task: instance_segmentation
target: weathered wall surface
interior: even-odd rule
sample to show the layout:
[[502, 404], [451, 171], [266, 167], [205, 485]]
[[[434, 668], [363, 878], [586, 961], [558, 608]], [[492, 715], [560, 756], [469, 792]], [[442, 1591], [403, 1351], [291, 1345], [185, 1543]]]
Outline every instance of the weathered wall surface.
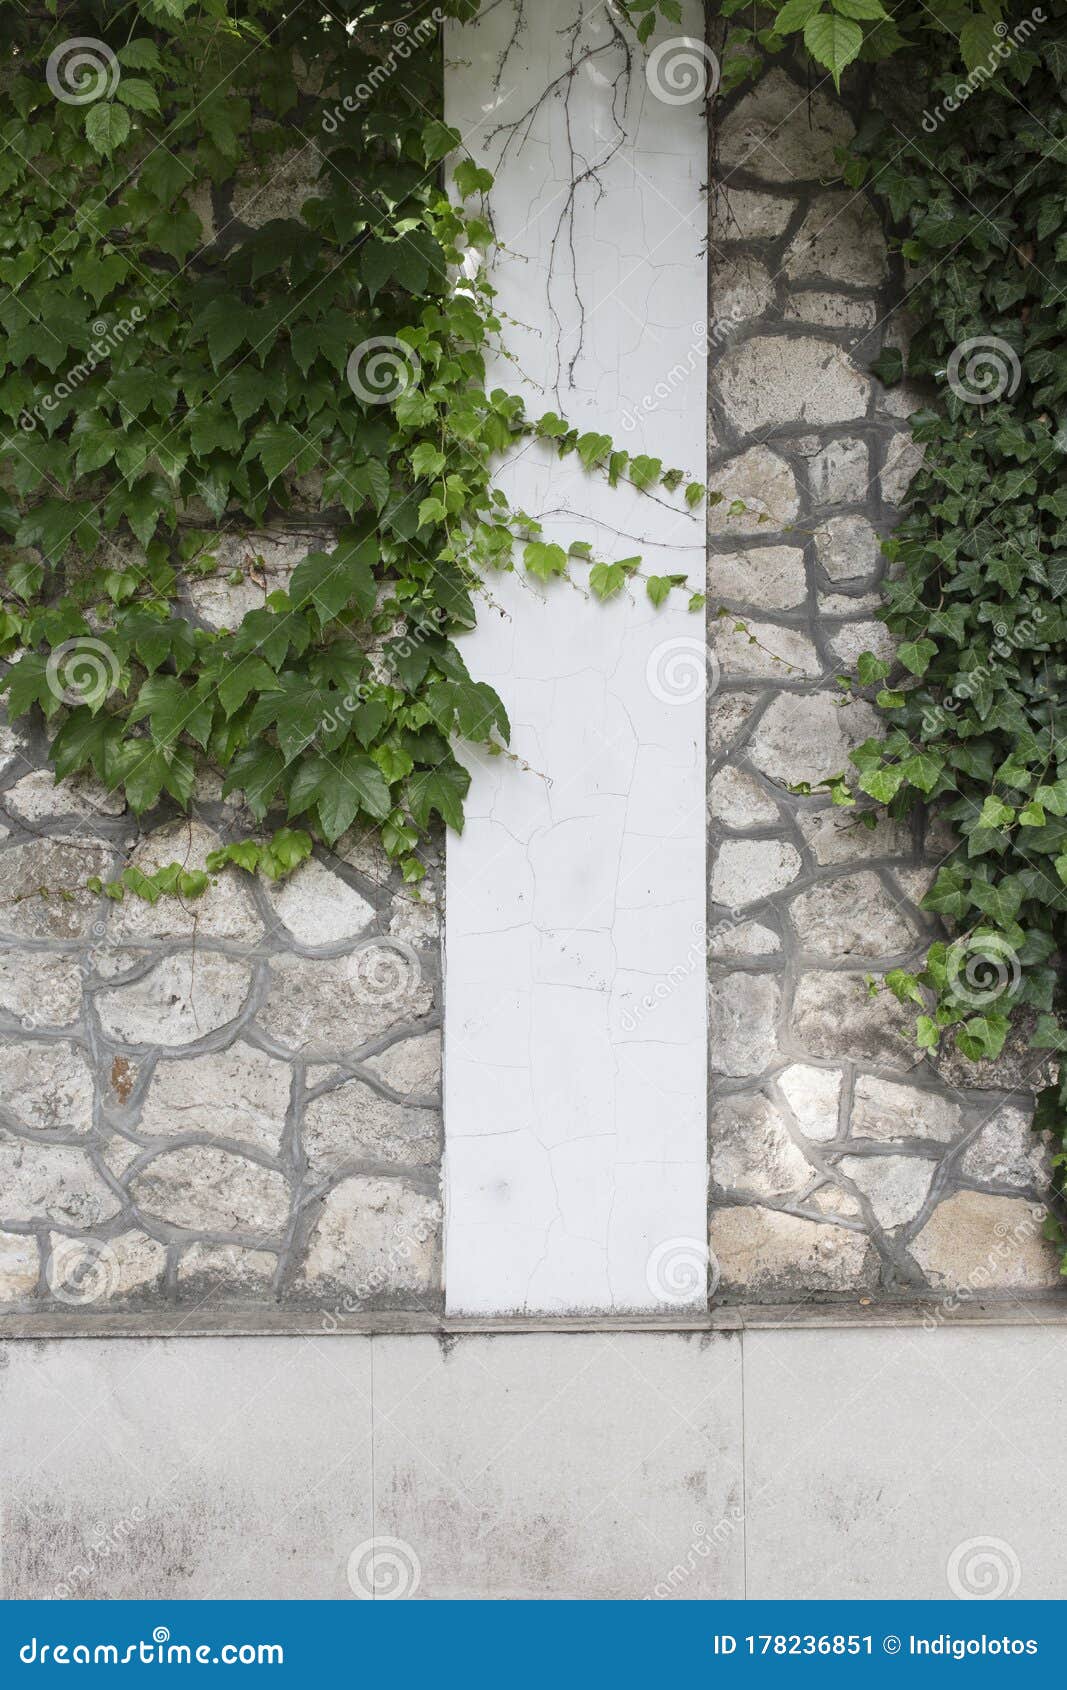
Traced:
[[952, 843], [939, 828], [904, 827], [880, 816], [869, 831], [855, 811], [792, 790], [848, 770], [848, 751], [880, 729], [864, 696], [845, 697], [839, 684], [864, 650], [892, 655], [886, 629], [873, 617], [886, 561], [879, 551], [918, 463], [905, 420], [916, 396], [884, 388], [868, 371], [883, 342], [895, 345], [905, 281], [867, 195], [835, 187], [834, 152], [855, 130], [827, 80], [814, 91], [776, 66], [752, 89], [715, 103], [712, 246], [711, 486], [725, 495], [709, 512], [711, 640], [719, 672], [710, 712], [710, 824], [711, 1239], [725, 1296], [758, 1299], [928, 1291], [1014, 1295], [1059, 1282], [1056, 1253], [1041, 1241], [1039, 1199], [1049, 1171], [1048, 1150], [1029, 1128], [1041, 1057], [1026, 1053], [996, 1067], [919, 1061], [907, 1034], [913, 1018], [886, 993], [869, 996], [866, 977], [919, 958], [936, 930], [917, 905]]
[[[381, 850], [351, 833], [275, 888], [230, 868], [200, 901], [114, 902], [85, 888], [131, 863], [147, 871], [177, 861], [197, 869], [218, 844], [256, 832], [254, 820], [210, 781], [202, 785], [192, 822], [152, 813], [139, 828], [117, 799], [85, 780], [54, 784], [45, 764], [45, 736], [0, 729], [0, 1306], [20, 1310], [211, 1309], [347, 1308], [441, 1306], [439, 881], [433, 865], [419, 900], [403, 889]], [[185, 612], [202, 626], [232, 626], [287, 580], [307, 549], [327, 537], [327, 517], [299, 516], [260, 535], [219, 534], [216, 569], [194, 580]], [[231, 204], [219, 195], [209, 232], [228, 242], [286, 210], [312, 189], [311, 142], [263, 181], [238, 183]]]

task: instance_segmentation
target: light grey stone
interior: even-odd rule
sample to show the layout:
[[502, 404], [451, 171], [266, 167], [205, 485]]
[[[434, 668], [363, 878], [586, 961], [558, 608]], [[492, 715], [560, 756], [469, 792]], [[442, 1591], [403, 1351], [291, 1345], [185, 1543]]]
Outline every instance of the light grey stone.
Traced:
[[811, 289], [803, 289], [790, 294], [784, 309], [784, 320], [802, 322], [833, 329], [871, 328], [876, 320], [876, 309], [874, 303], [845, 295]]
[[802, 950], [841, 961], [853, 957], [879, 958], [908, 951], [917, 937], [905, 914], [874, 873], [860, 873], [827, 880], [798, 895], [791, 904], [790, 915]]
[[879, 568], [881, 560], [881, 538], [867, 517], [853, 514], [832, 517], [818, 528], [815, 535], [819, 562], [826, 575], [834, 582], [868, 578]]
[[98, 993], [95, 1002], [104, 1034], [117, 1042], [172, 1048], [185, 1046], [216, 1032], [239, 1015], [247, 999], [251, 984], [250, 968], [243, 960], [219, 953], [198, 951], [167, 956], [139, 980]]
[[720, 1288], [756, 1297], [796, 1291], [808, 1296], [820, 1292], [844, 1292], [865, 1286], [870, 1281], [869, 1240], [862, 1232], [783, 1213], [760, 1206], [713, 1208], [710, 1223], [710, 1246], [720, 1270]]
[[713, 902], [733, 910], [774, 895], [796, 880], [802, 869], [799, 853], [790, 842], [779, 840], [724, 840], [715, 851], [711, 879], [711, 895]]
[[221, 1139], [245, 1141], [275, 1156], [278, 1152], [290, 1099], [291, 1072], [287, 1064], [240, 1042], [225, 1051], [183, 1060], [160, 1060], [154, 1071], [138, 1123], [138, 1132], [150, 1137], [197, 1133]]
[[714, 776], [709, 787], [710, 816], [712, 820], [730, 828], [749, 828], [771, 825], [779, 820], [779, 807], [753, 776], [733, 765], [725, 765]]
[[0, 719], [0, 776], [5, 775], [14, 768], [19, 761], [24, 761], [25, 742], [22, 733], [4, 721]]
[[802, 973], [798, 979], [789, 1031], [791, 1044], [806, 1056], [826, 1060], [860, 1060], [899, 1070], [913, 1067], [918, 1059], [913, 1033], [914, 1007], [907, 1008], [884, 990], [871, 997], [863, 974], [818, 970]]
[[808, 483], [813, 500], [819, 504], [838, 504], [863, 501], [868, 493], [870, 472], [868, 451], [865, 441], [851, 438], [840, 438], [828, 442], [809, 459], [807, 466]]
[[[248, 612], [263, 607], [270, 592], [288, 589], [293, 571], [310, 550], [307, 540], [298, 537], [277, 539], [260, 534], [234, 534], [220, 534], [212, 549], [218, 562], [215, 575], [190, 578], [188, 585], [189, 598], [196, 613], [211, 627], [236, 629]], [[240, 585], [233, 585], [228, 578], [240, 570], [242, 577]]]
[[415, 952], [385, 940], [372, 942], [349, 956], [331, 959], [305, 959], [289, 956], [273, 957], [270, 967], [271, 982], [268, 998], [257, 1019], [265, 1032], [283, 1046], [313, 1055], [332, 1050], [355, 1049], [428, 1012], [434, 997]]
[[4, 794], [3, 803], [9, 813], [26, 824], [36, 825], [47, 819], [73, 816], [81, 819], [122, 814], [126, 807], [122, 793], [111, 792], [99, 782], [83, 775], [71, 775], [57, 782], [52, 769], [33, 769]]
[[733, 107], [722, 124], [719, 139], [719, 162], [724, 174], [736, 167], [771, 182], [793, 183], [800, 181], [831, 179], [837, 172], [835, 150], [849, 141], [855, 130], [843, 107], [819, 89], [809, 92], [776, 68], [761, 78], [757, 86]]
[[763, 1072], [775, 1059], [777, 1052], [777, 1023], [780, 1006], [780, 985], [773, 974], [748, 974], [735, 972], [712, 981], [709, 987], [709, 1050], [713, 1071], [732, 1077], [746, 1077]]
[[902, 504], [906, 496], [911, 483], [921, 467], [925, 456], [925, 446], [914, 441], [909, 433], [900, 433], [893, 436], [887, 448], [884, 465], [880, 475], [882, 497], [890, 504]]
[[416, 891], [400, 890], [393, 897], [388, 926], [389, 937], [403, 943], [418, 945], [438, 938], [441, 930], [441, 912], [437, 902], [436, 888], [428, 875]]
[[0, 954], [0, 1006], [28, 1028], [38, 1026], [67, 1026], [79, 1018], [84, 980], [82, 969], [76, 958], [64, 954], [25, 950], [10, 950]]
[[921, 1139], [948, 1144], [958, 1134], [961, 1117], [960, 1107], [948, 1098], [933, 1092], [863, 1074], [856, 1080], [851, 1122], [852, 1137], [882, 1141]]
[[718, 260], [715, 267], [713, 308], [716, 321], [739, 324], [763, 316], [775, 304], [775, 288], [769, 272], [759, 260], [746, 253], [738, 253]]
[[[709, 491], [722, 495], [718, 502], [708, 504], [707, 531], [712, 535], [772, 534], [789, 527], [798, 513], [798, 497], [793, 472], [784, 459], [763, 445], [756, 445], [709, 471]], [[745, 508], [738, 513], [731, 509], [738, 502]]]
[[867, 1199], [878, 1223], [886, 1231], [914, 1220], [921, 1210], [929, 1192], [936, 1164], [922, 1159], [891, 1155], [874, 1157], [844, 1156], [837, 1165], [839, 1172], [852, 1182]]
[[0, 1231], [0, 1304], [11, 1304], [32, 1296], [37, 1286], [39, 1274], [39, 1258], [35, 1236]]
[[759, 957], [779, 953], [781, 949], [781, 942], [778, 934], [771, 929], [755, 921], [738, 922], [727, 920], [717, 921], [710, 927], [708, 937], [708, 951], [711, 958], [722, 960], [732, 960]]
[[289, 1186], [281, 1174], [224, 1150], [208, 1146], [187, 1146], [159, 1153], [134, 1176], [130, 1191], [140, 1210], [167, 1224], [185, 1230], [264, 1236], [280, 1234], [289, 1216]]
[[383, 1098], [365, 1083], [355, 1079], [311, 1101], [305, 1109], [302, 1128], [303, 1145], [312, 1173], [338, 1172], [355, 1162], [380, 1162], [409, 1167], [435, 1165], [440, 1153], [436, 1114], [425, 1109], [408, 1107]]
[[718, 1188], [734, 1197], [742, 1192], [760, 1198], [784, 1197], [800, 1193], [812, 1180], [814, 1169], [790, 1136], [784, 1121], [772, 1103], [761, 1094], [725, 1098], [713, 1106], [709, 1123], [710, 1178]]
[[806, 598], [807, 583], [803, 551], [796, 547], [768, 546], [745, 551], [711, 556], [708, 563], [708, 589], [714, 600], [722, 599], [761, 609], [788, 610], [803, 604]]
[[180, 1291], [193, 1293], [201, 1300], [211, 1292], [227, 1295], [248, 1294], [262, 1298], [269, 1293], [277, 1268], [277, 1257], [269, 1251], [251, 1249], [231, 1244], [214, 1244], [195, 1242], [182, 1252], [178, 1265], [177, 1280]]
[[729, 679], [797, 679], [817, 677], [822, 667], [812, 639], [797, 629], [745, 619], [741, 623], [731, 614], [712, 622], [710, 640], [722, 677]]
[[363, 896], [314, 857], [304, 863], [286, 880], [268, 889], [268, 895], [275, 912], [298, 943], [310, 947], [332, 945], [352, 940], [365, 930], [375, 916], [375, 909]]
[[418, 1036], [398, 1041], [379, 1054], [367, 1059], [363, 1066], [394, 1092], [406, 1096], [429, 1098], [438, 1096], [441, 1082], [441, 1031], [434, 1030]]
[[716, 186], [712, 214], [712, 239], [723, 243], [738, 240], [775, 238], [783, 233], [795, 209], [795, 200], [742, 189]]
[[964, 1175], [977, 1181], [1046, 1190], [1053, 1174], [1047, 1133], [1034, 1133], [1030, 1112], [1011, 1105], [1003, 1105], [983, 1126], [964, 1154], [961, 1168]]
[[411, 1190], [396, 1179], [354, 1176], [333, 1187], [327, 1194], [310, 1239], [299, 1280], [307, 1288], [338, 1290], [357, 1302], [382, 1301], [399, 1296], [436, 1297], [440, 1289], [436, 1281], [437, 1240], [440, 1226], [440, 1203], [435, 1199]]
[[0, 1128], [0, 1221], [22, 1223], [42, 1219], [73, 1227], [90, 1227], [117, 1214], [119, 1207], [118, 1199], [100, 1178], [83, 1150], [72, 1146], [22, 1139]]
[[792, 280], [823, 278], [833, 282], [859, 286], [880, 286], [888, 270], [886, 244], [879, 220], [866, 200], [852, 193], [842, 191], [822, 193], [813, 202], [788, 247], [783, 262], [784, 273]]
[[831, 1183], [827, 1183], [809, 1195], [804, 1200], [804, 1205], [830, 1217], [855, 1218], [861, 1216], [861, 1208], [858, 1199], [838, 1185]]
[[[944, 1036], [940, 1047], [930, 1058], [939, 1075], [948, 1085], [964, 1090], [996, 1090], [1035, 1094], [1054, 1082], [1058, 1074], [1058, 1063], [1055, 1054], [1031, 1048], [1030, 1041], [1036, 1018], [1036, 1011], [1022, 1011], [1015, 1017], [1000, 1055], [995, 1062], [986, 1061], [974, 1062], [960, 1051], [951, 1034]], [[980, 985], [989, 984], [990, 975], [980, 974]]]
[[742, 731], [760, 700], [758, 694], [739, 691], [732, 691], [715, 697], [709, 708], [708, 715], [709, 748], [713, 751], [722, 751], [730, 746]]
[[133, 1230], [101, 1240], [51, 1232], [44, 1263], [45, 1281], [51, 1295], [68, 1307], [100, 1308], [124, 1302], [142, 1293], [161, 1291], [166, 1262], [166, 1246], [141, 1232]]
[[833, 807], [823, 810], [801, 812], [797, 819], [809, 849], [820, 866], [904, 855], [912, 849], [908, 827], [877, 811], [865, 812], [875, 818], [875, 827], [869, 827], [862, 822], [860, 808]]
[[864, 592], [844, 590], [839, 593], [818, 593], [817, 599], [820, 615], [827, 618], [832, 617], [853, 616], [880, 610], [885, 602], [883, 594], [878, 589]]
[[[111, 906], [109, 938], [116, 943], [135, 944], [161, 940], [217, 939], [254, 944], [262, 935], [262, 925], [250, 889], [250, 876], [233, 866], [220, 872], [201, 896], [189, 899], [163, 894], [155, 904], [129, 893], [120, 904]], [[193, 818], [182, 818], [152, 830], [141, 838], [129, 858], [130, 866], [148, 875], [175, 862], [190, 870], [203, 870], [208, 854], [225, 843], [221, 835]]]
[[832, 635], [830, 639], [831, 648], [844, 667], [851, 671], [855, 669], [861, 655], [868, 653], [883, 661], [892, 663], [896, 653], [896, 642], [893, 635], [883, 622], [864, 620], [847, 624]]
[[908, 1248], [935, 1287], [972, 1292], [1061, 1288], [1060, 1251], [1043, 1239], [1044, 1208], [1025, 1200], [970, 1191], [961, 1191], [942, 1200]]
[[748, 758], [755, 768], [780, 784], [793, 785], [803, 782], [816, 784], [849, 769], [849, 752], [863, 741], [878, 734], [881, 723], [866, 701], [856, 700], [842, 704], [839, 694], [822, 691], [805, 695], [781, 694], [773, 700], [754, 731]]
[[840, 1070], [827, 1070], [796, 1062], [783, 1070], [777, 1077], [777, 1082], [801, 1130], [806, 1137], [816, 1142], [827, 1142], [835, 1138], [838, 1132], [840, 1099], [843, 1076]]
[[90, 840], [62, 841], [39, 839], [0, 851], [0, 930], [31, 939], [82, 939], [88, 934], [98, 913], [100, 898], [85, 888], [90, 877], [109, 878], [114, 856], [112, 848], [103, 842]]
[[814, 426], [851, 422], [866, 415], [870, 398], [870, 382], [836, 344], [811, 336], [790, 336], [765, 334], [729, 348], [718, 364], [718, 379], [722, 401], [728, 417], [742, 434], [783, 425], [803, 423]]
[[232, 192], [231, 207], [234, 218], [254, 229], [260, 229], [273, 220], [294, 218], [306, 199], [322, 192], [319, 179], [324, 160], [316, 141], [310, 140], [280, 155], [272, 153], [260, 162], [245, 162], [238, 167]]
[[0, 1046], [0, 1109], [21, 1126], [34, 1131], [55, 1133], [62, 1136], [87, 1134], [93, 1126], [94, 1075], [85, 1054], [75, 1044], [65, 1043], [23, 1043]]

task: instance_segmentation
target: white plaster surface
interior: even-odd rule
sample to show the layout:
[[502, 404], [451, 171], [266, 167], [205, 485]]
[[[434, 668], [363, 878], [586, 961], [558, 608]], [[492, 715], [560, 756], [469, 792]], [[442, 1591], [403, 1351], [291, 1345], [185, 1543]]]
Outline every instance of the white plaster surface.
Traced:
[[[670, 1310], [706, 1302], [701, 1248], [706, 1235], [704, 623], [680, 598], [655, 611], [638, 581], [626, 598], [601, 607], [585, 594], [579, 565], [577, 588], [556, 583], [546, 591], [521, 573], [496, 579], [464, 652], [472, 673], [497, 687], [510, 713], [516, 757], [475, 762], [464, 836], [448, 839], [445, 1048], [446, 1299], [452, 1313]], [[571, 7], [525, 7], [525, 26], [508, 53], [515, 15], [509, 0], [445, 39], [447, 113], [475, 157], [497, 171], [491, 209], [503, 249], [492, 269], [517, 366], [501, 363], [494, 379], [523, 392], [534, 415], [550, 409], [705, 479], [705, 136], [701, 103], [665, 105], [647, 87], [640, 52], [629, 65], [607, 13], [597, 7], [574, 38]], [[501, 485], [561, 543], [586, 539], [607, 560], [640, 554], [649, 573], [686, 572], [698, 591], [704, 576], [703, 511], [584, 475], [574, 455], [560, 462], [531, 447], [506, 466]], [[665, 1297], [650, 1257], [689, 1241], [690, 1274]], [[571, 40], [590, 56], [571, 80], [565, 75]], [[656, 398], [657, 385], [679, 364], [687, 373]], [[526, 126], [524, 116], [556, 78], [559, 84]], [[571, 178], [600, 167], [569, 199]], [[569, 89], [571, 157], [563, 104]]]

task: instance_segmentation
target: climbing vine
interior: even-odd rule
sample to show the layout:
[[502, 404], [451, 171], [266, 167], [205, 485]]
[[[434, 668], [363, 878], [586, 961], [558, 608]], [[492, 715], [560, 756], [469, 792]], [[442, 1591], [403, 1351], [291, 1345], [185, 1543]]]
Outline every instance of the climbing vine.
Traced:
[[[107, 891], [196, 896], [224, 861], [279, 876], [356, 824], [373, 827], [410, 884], [425, 874], [419, 849], [438, 820], [459, 829], [469, 777], [453, 748], [463, 738], [503, 753], [510, 728], [500, 697], [470, 676], [453, 637], [475, 623], [475, 599], [488, 573], [514, 562], [542, 580], [580, 569], [582, 589], [609, 599], [639, 573], [640, 559], [596, 560], [583, 543], [564, 550], [491, 484], [491, 466], [505, 450], [534, 438], [609, 478], [699, 502], [704, 490], [649, 455], [632, 455], [550, 413], [532, 419], [517, 396], [486, 386], [486, 363], [501, 329], [483, 260], [494, 236], [481, 206], [491, 180], [441, 118], [440, 23], [477, 9], [466, 0], [413, 8], [399, 0], [293, 9], [274, 0], [49, 1], [38, 9], [4, 8], [0, 31], [9, 78], [0, 157], [4, 457], [0, 626], [7, 714], [44, 713], [57, 778], [89, 770], [140, 815], [166, 799], [187, 808], [205, 767], [215, 767], [255, 820], [299, 824], [225, 847], [200, 870], [129, 871]], [[262, 583], [261, 600], [230, 627], [207, 626], [191, 610], [190, 587], [222, 571], [229, 586]], [[271, 537], [297, 535], [300, 561], [271, 592], [260, 553]], [[656, 604], [685, 581], [651, 576], [645, 586]], [[446, 192], [442, 161], [457, 155]]]

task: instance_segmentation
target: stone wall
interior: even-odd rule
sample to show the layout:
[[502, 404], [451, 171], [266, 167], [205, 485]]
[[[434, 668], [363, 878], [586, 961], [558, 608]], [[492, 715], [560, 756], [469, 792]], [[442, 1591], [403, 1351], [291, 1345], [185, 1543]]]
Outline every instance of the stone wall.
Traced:
[[919, 462], [905, 420], [917, 396], [883, 388], [868, 368], [884, 342], [897, 345], [906, 281], [867, 195], [835, 187], [834, 150], [855, 132], [845, 107], [779, 63], [754, 88], [716, 103], [713, 133], [711, 447], [709, 485], [725, 496], [709, 510], [710, 641], [715, 658], [711, 707], [710, 1121], [711, 1239], [725, 1297], [778, 1300], [828, 1295], [903, 1295], [928, 1289], [1012, 1294], [1058, 1283], [1056, 1252], [1041, 1242], [1038, 1203], [1049, 1169], [1048, 1149], [1029, 1129], [1041, 1059], [1020, 1051], [993, 1072], [960, 1061], [920, 1062], [907, 1034], [913, 1018], [885, 992], [871, 996], [867, 976], [918, 959], [937, 930], [918, 904], [952, 842], [942, 831], [861, 814], [794, 791], [848, 769], [848, 752], [880, 727], [869, 697], [846, 694], [839, 683], [864, 650], [891, 655], [886, 629], [874, 618], [885, 561], [880, 549]]
[[[147, 871], [177, 860], [197, 869], [217, 844], [254, 834], [256, 823], [211, 780], [202, 783], [191, 820], [153, 812], [140, 828], [118, 799], [85, 779], [53, 784], [41, 726], [28, 736], [0, 727], [0, 1306], [14, 1311], [215, 1310], [321, 1310], [328, 1326], [348, 1310], [384, 1307], [434, 1311], [441, 1307], [440, 929], [436, 862], [416, 897], [404, 889], [379, 847], [352, 832], [276, 887], [229, 868], [200, 900], [113, 901], [86, 888], [131, 863]], [[310, 545], [329, 539], [328, 515], [302, 514], [262, 535], [220, 532], [215, 569], [192, 582], [184, 613], [204, 627], [232, 626], [280, 587]], [[315, 182], [306, 146], [260, 178], [244, 177], [202, 211], [206, 236], [231, 243], [306, 197]]]

